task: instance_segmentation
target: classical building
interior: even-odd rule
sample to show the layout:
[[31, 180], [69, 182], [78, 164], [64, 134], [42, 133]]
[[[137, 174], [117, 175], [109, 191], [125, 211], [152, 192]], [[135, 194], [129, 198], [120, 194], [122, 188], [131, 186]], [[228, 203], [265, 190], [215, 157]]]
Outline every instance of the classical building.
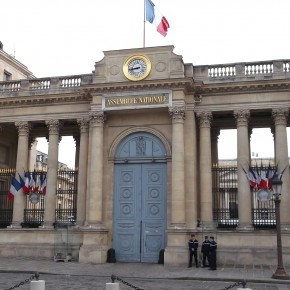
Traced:
[[[32, 256], [53, 257], [55, 244], [55, 226], [58, 221], [58, 144], [61, 136], [74, 136], [76, 143], [76, 155], [77, 173], [71, 198], [75, 222], [72, 226], [71, 252], [72, 258], [85, 263], [105, 263], [109, 249], [114, 248], [117, 261], [158, 263], [159, 254], [164, 252], [164, 264], [187, 265], [187, 240], [193, 231], [201, 242], [205, 234], [214, 235], [218, 243], [218, 262], [276, 264], [276, 236], [273, 200], [259, 201], [256, 194], [251, 192], [248, 179], [244, 171], [251, 162], [250, 137], [252, 128], [268, 127], [272, 129], [275, 145], [275, 162], [281, 171], [284, 167], [281, 212], [281, 218], [284, 262], [290, 264], [290, 188], [287, 137], [286, 129], [289, 124], [290, 90], [290, 60], [198, 66], [184, 63], [182, 56], [174, 54], [172, 46], [165, 46], [111, 51], [106, 51], [102, 60], [95, 63], [94, 72], [85, 75], [65, 76], [0, 82], [0, 123], [2, 137], [0, 143], [2, 153], [0, 161], [1, 168], [14, 168], [16, 173], [27, 169], [30, 144], [36, 137], [45, 137], [49, 139], [48, 156], [47, 190], [38, 227], [24, 227], [29, 199], [20, 191], [14, 198], [12, 215], [9, 225], [0, 229], [0, 256]], [[221, 129], [237, 129], [237, 164], [230, 168], [218, 166], [218, 136]]]

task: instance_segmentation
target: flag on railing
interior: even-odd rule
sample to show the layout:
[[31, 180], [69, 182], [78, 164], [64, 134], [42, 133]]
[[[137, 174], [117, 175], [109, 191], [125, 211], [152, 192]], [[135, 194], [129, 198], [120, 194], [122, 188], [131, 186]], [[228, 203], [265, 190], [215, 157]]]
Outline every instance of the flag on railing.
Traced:
[[46, 174], [43, 173], [45, 172], [41, 172], [39, 178], [39, 190], [44, 194], [46, 194]]
[[13, 200], [16, 194], [21, 190], [22, 186], [21, 182], [20, 182], [16, 179], [17, 178], [13, 176], [12, 179], [10, 190], [8, 193], [8, 200]]
[[28, 194], [30, 190], [30, 178], [31, 180], [30, 172], [25, 172], [24, 177], [23, 193]]
[[36, 172], [35, 169], [32, 173], [29, 185], [29, 189], [34, 192], [35, 191], [36, 191], [38, 190], [35, 190], [36, 182]]
[[169, 26], [170, 28], [169, 23], [165, 17], [161, 14], [155, 5], [151, 0], [146, 0], [146, 20], [156, 26], [157, 30], [161, 35], [166, 36]]

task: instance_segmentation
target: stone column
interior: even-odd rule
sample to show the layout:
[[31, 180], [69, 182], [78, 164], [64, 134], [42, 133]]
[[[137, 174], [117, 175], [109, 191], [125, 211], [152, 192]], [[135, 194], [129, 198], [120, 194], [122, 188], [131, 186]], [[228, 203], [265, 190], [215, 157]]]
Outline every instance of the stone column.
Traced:
[[211, 136], [211, 132], [212, 112], [202, 112], [198, 114], [200, 130], [200, 149], [199, 153], [200, 163], [200, 192], [201, 214], [201, 224], [204, 229], [211, 229], [214, 227], [213, 220], [213, 209], [212, 186], [212, 169]]
[[212, 162], [216, 167], [218, 164], [218, 139], [220, 134], [220, 130], [218, 129], [212, 129], [211, 132], [211, 146], [212, 158]]
[[[21, 174], [28, 169], [28, 155], [29, 134], [30, 126], [28, 122], [16, 122], [15, 125], [18, 130], [18, 145], [17, 149], [16, 170], [16, 175], [17, 177], [19, 172]], [[21, 223], [23, 222], [24, 218], [24, 210], [26, 202], [26, 198], [21, 189], [14, 198], [13, 211], [13, 215], [11, 227], [21, 227]]]
[[80, 137], [78, 136], [73, 136], [75, 143], [75, 149], [76, 147], [75, 154], [75, 169], [79, 168], [79, 157], [80, 151], [79, 153], [80, 149]]
[[91, 112], [90, 117], [91, 135], [91, 150], [89, 154], [91, 160], [90, 165], [89, 178], [88, 215], [88, 227], [99, 227], [103, 221], [102, 217], [103, 211], [103, 129], [105, 118], [104, 112]]
[[279, 174], [283, 171], [282, 180], [283, 182], [281, 196], [281, 229], [286, 229], [290, 230], [290, 213], [289, 209], [290, 203], [290, 185], [289, 166], [289, 162], [287, 138], [287, 121], [289, 114], [289, 108], [280, 108], [272, 110], [272, 115], [274, 119], [275, 127], [275, 161], [278, 166]]
[[238, 229], [242, 230], [246, 230], [253, 229], [251, 220], [252, 214], [251, 212], [252, 208], [252, 195], [250, 191], [249, 181], [244, 170], [248, 169], [250, 162], [249, 158], [250, 154], [249, 141], [249, 134], [248, 123], [250, 115], [250, 110], [238, 110], [233, 112], [236, 120], [237, 128], [237, 150], [238, 190], [238, 202], [239, 224]]
[[185, 197], [186, 201], [185, 205], [186, 213], [186, 224], [188, 228], [195, 230], [197, 226], [197, 215], [198, 211], [197, 200], [197, 148], [196, 127], [196, 123], [194, 110], [194, 106], [186, 106], [186, 115], [184, 127], [185, 131], [189, 133], [185, 135], [185, 181]]
[[55, 222], [56, 196], [57, 185], [58, 163], [58, 144], [60, 140], [59, 135], [59, 130], [61, 123], [57, 120], [51, 120], [45, 122], [48, 127], [49, 133], [48, 155], [48, 159], [47, 166], [48, 166], [47, 173], [47, 187], [45, 199], [45, 205], [44, 222], [43, 226], [48, 228], [53, 227], [53, 223]]
[[178, 227], [185, 227], [185, 187], [184, 180], [185, 182], [184, 161], [184, 128], [185, 110], [185, 106], [176, 106], [169, 109], [169, 113], [172, 119], [172, 184], [171, 219], [171, 226]]
[[80, 129], [80, 143], [79, 150], [78, 173], [78, 178], [77, 211], [77, 226], [83, 226], [86, 219], [86, 205], [87, 193], [86, 195], [87, 189], [87, 176], [88, 154], [88, 146], [89, 132], [88, 119], [82, 119], [77, 121]]

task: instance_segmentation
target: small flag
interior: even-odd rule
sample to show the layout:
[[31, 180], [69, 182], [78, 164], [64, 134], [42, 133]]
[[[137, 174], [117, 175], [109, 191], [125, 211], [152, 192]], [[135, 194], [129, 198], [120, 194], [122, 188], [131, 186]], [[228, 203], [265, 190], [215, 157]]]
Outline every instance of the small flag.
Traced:
[[13, 200], [15, 195], [17, 194], [20, 189], [21, 191], [22, 185], [13, 175], [12, 180], [10, 190], [8, 193], [8, 200]]
[[162, 15], [156, 7], [154, 3], [150, 0], [146, 0], [146, 20], [156, 26], [157, 30], [161, 35], [166, 36], [169, 26], [170, 28], [169, 23], [166, 18]]
[[46, 192], [46, 174], [45, 174], [42, 172], [41, 171], [39, 178], [40, 186], [39, 184], [39, 189], [45, 196]]

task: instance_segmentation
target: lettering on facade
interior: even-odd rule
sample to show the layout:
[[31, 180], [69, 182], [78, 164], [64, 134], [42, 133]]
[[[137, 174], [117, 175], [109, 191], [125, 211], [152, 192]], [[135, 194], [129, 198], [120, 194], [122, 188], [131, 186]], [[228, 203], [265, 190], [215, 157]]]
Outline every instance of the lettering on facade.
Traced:
[[127, 108], [142, 108], [148, 106], [152, 107], [169, 106], [170, 104], [170, 97], [169, 93], [162, 93], [160, 94], [149, 95], [131, 96], [108, 96], [103, 99], [103, 107], [105, 110]]

